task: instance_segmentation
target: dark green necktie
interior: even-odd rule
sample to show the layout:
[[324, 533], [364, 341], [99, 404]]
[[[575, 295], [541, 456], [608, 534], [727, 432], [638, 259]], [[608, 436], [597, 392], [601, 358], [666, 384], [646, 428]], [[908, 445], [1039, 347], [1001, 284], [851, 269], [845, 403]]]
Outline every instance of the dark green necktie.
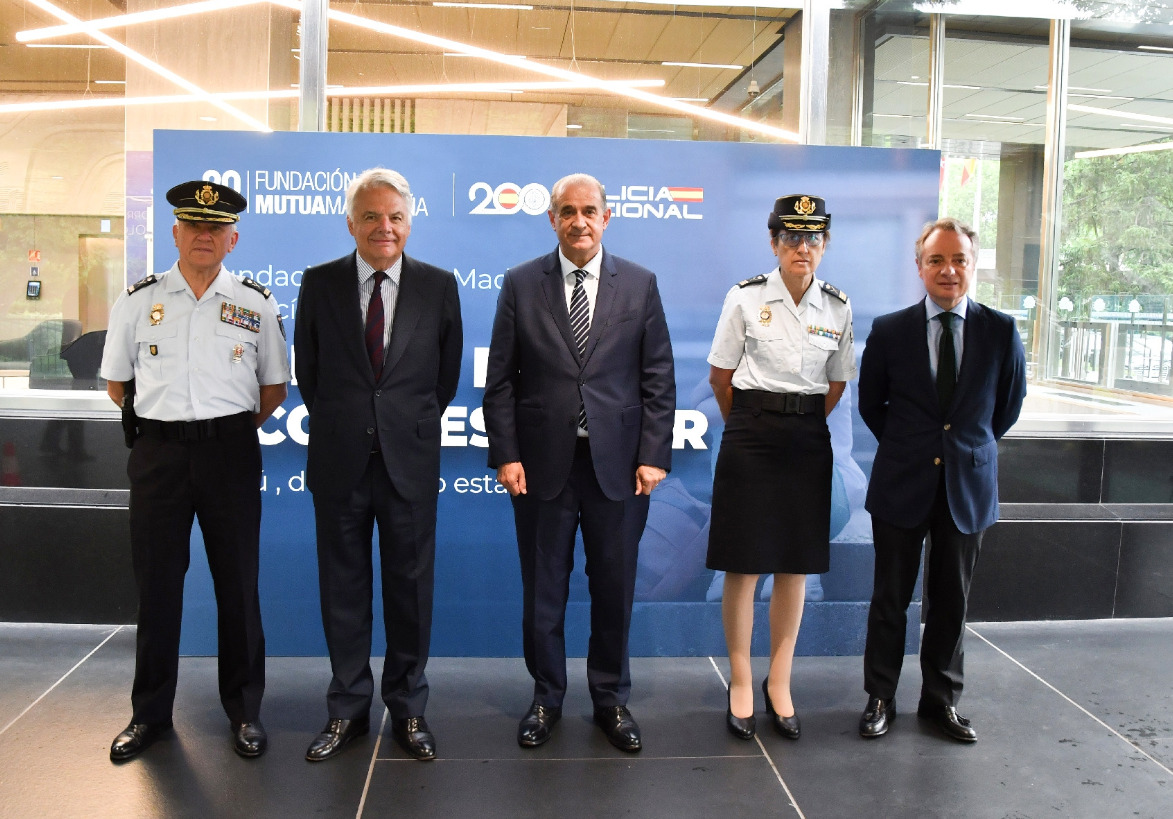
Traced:
[[941, 413], [946, 412], [951, 403], [956, 383], [956, 354], [953, 334], [951, 325], [956, 316], [949, 312], [943, 312], [937, 317], [941, 323], [942, 327], [938, 353], [936, 383], [936, 387]]

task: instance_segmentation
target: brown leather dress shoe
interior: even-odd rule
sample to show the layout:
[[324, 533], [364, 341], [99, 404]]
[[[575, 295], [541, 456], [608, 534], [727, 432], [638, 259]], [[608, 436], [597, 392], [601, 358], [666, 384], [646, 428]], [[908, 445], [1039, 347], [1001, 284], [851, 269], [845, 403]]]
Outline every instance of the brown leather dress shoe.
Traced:
[[424, 761], [429, 761], [434, 759], [436, 755], [436, 747], [435, 740], [424, 717], [419, 716], [403, 719], [396, 719], [392, 721], [392, 736], [400, 746], [411, 756], [417, 760]]
[[365, 735], [369, 732], [369, 718], [356, 719], [350, 720], [335, 718], [331, 718], [321, 733], [313, 740], [306, 753], [306, 760], [313, 762], [323, 761], [337, 755], [346, 744], [357, 737]]
[[595, 707], [594, 712], [594, 721], [602, 729], [610, 743], [615, 747], [623, 751], [632, 753], [641, 751], [642, 745], [642, 740], [639, 727], [625, 705], [611, 707]]
[[267, 733], [259, 721], [238, 723], [233, 725], [234, 741], [234, 750], [240, 756], [246, 758], [255, 758], [264, 754], [267, 748]]
[[887, 733], [891, 722], [895, 717], [896, 713], [894, 698], [886, 700], [875, 696], [869, 698], [865, 710], [860, 719], [859, 728], [860, 735], [865, 738], [877, 738]]
[[917, 712], [918, 717], [933, 722], [946, 736], [959, 741], [968, 743], [976, 741], [977, 737], [976, 731], [971, 727], [969, 720], [959, 715], [955, 707], [951, 706], [932, 706], [921, 704]]
[[518, 744], [522, 747], [538, 747], [550, 739], [554, 727], [561, 718], [561, 707], [548, 707], [534, 702], [525, 716], [520, 722], [518, 730]]
[[170, 721], [165, 723], [132, 723], [113, 740], [110, 750], [110, 760], [117, 762], [125, 761], [132, 758], [142, 752], [164, 734], [172, 730], [173, 725]]

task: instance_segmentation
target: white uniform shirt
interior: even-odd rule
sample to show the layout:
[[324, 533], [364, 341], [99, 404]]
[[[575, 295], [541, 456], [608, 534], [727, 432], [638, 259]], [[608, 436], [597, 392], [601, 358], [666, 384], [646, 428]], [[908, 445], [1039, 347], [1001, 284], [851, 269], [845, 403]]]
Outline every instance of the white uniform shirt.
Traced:
[[829, 381], [850, 381], [856, 374], [850, 301], [825, 289], [823, 281], [814, 278], [799, 303], [795, 304], [784, 283], [779, 268], [733, 287], [726, 296], [708, 361], [712, 366], [734, 370], [732, 384], [735, 388], [783, 393], [827, 394]]
[[198, 302], [176, 264], [154, 283], [123, 292], [111, 310], [101, 369], [102, 378], [114, 381], [136, 380], [135, 411], [140, 417], [163, 421], [192, 421], [259, 411], [259, 386], [286, 383], [290, 377], [288, 349], [278, 317], [276, 300], [241, 283], [241, 279], [223, 268]]

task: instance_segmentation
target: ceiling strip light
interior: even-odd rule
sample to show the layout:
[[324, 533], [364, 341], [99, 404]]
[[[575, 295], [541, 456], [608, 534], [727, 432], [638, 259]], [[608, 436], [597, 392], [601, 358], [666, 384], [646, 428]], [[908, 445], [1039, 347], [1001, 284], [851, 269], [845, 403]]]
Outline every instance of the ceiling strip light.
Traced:
[[26, 0], [31, 4], [64, 22], [82, 26], [84, 33], [115, 50], [134, 62], [185, 89], [190, 93], [232, 115], [256, 130], [269, 133], [271, 129], [265, 124], [244, 112], [215, 98], [210, 94], [183, 77], [156, 63], [134, 50], [111, 38], [102, 32], [87, 26], [85, 22], [45, 0]]
[[1173, 141], [1168, 142], [1122, 148], [1083, 151], [1074, 153], [1073, 157], [1078, 159], [1130, 154], [1169, 150], [1173, 150]]
[[716, 64], [697, 62], [671, 61], [664, 61], [660, 64], [664, 66], [701, 68], [712, 69], [721, 69], [742, 70], [745, 66], [732, 64]]
[[1133, 113], [1111, 109], [1105, 109], [1089, 106], [1069, 104], [1067, 109], [1084, 113], [1098, 114], [1116, 118], [1161, 124], [1173, 125], [1173, 118]]
[[1138, 51], [1139, 50], [1153, 51], [1167, 53], [1173, 53], [1173, 48], [1168, 47], [1144, 45], [1137, 46]]
[[[521, 70], [576, 82], [611, 93], [616, 96], [631, 98], [660, 107], [788, 141], [799, 142], [797, 133], [714, 110], [674, 100], [610, 81], [597, 78], [531, 60], [522, 60], [487, 49], [335, 10], [329, 9], [329, 19], [407, 40], [436, 47], [442, 51], [457, 51], [477, 56], [492, 62], [512, 66]], [[295, 0], [271, 0], [274, 4], [296, 9], [301, 5]]]
[[534, 8], [532, 5], [518, 5], [499, 3], [448, 2], [440, 2], [438, 1], [431, 4], [436, 7], [451, 7], [477, 9], [523, 10], [528, 11]]

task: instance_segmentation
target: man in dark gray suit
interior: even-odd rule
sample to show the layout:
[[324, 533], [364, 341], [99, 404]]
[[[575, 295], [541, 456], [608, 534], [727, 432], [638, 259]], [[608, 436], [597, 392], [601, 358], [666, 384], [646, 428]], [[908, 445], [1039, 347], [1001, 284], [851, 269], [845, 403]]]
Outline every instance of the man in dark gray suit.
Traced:
[[875, 319], [863, 354], [858, 386], [860, 415], [879, 441], [865, 504], [872, 517], [875, 552], [874, 590], [870, 608], [865, 653], [865, 688], [870, 696], [858, 728], [865, 739], [884, 735], [895, 715], [894, 698], [903, 660], [906, 615], [920, 567], [921, 546], [929, 535], [925, 573], [925, 625], [921, 645], [922, 686], [917, 713], [956, 741], [971, 742], [978, 736], [968, 720], [956, 713], [963, 683], [963, 645], [968, 593], [984, 530], [998, 520], [997, 442], [1017, 420], [1026, 391], [1024, 350], [1013, 318], [967, 298], [976, 263], [976, 232], [953, 218], [927, 223], [916, 244], [916, 262], [927, 296], [908, 308]]
[[306, 759], [317, 762], [334, 756], [351, 740], [368, 732], [374, 680], [369, 664], [372, 621], [372, 532], [378, 522], [387, 649], [380, 692], [391, 716], [393, 737], [413, 758], [427, 760], [435, 757], [435, 741], [423, 716], [429, 690], [424, 671], [429, 654], [442, 413], [456, 393], [463, 341], [457, 285], [452, 273], [408, 257], [402, 252], [411, 230], [412, 198], [407, 181], [395, 171], [378, 168], [363, 172], [349, 186], [346, 197], [347, 222], [357, 252], [305, 270], [299, 296], [295, 336], [295, 374], [310, 418], [307, 482], [314, 499], [322, 615], [333, 675], [327, 694], [329, 721], [307, 750]]
[[591, 600], [591, 633], [586, 666], [595, 720], [615, 747], [634, 753], [643, 747], [639, 728], [626, 707], [630, 690], [628, 639], [639, 543], [648, 515], [650, 493], [670, 469], [675, 397], [674, 369], [669, 335], [654, 273], [603, 250], [601, 237], [610, 217], [602, 184], [586, 174], [573, 174], [554, 184], [549, 214], [560, 247], [505, 273], [492, 332], [483, 409], [489, 442], [489, 464], [512, 496], [523, 583], [523, 644], [527, 667], [535, 682], [532, 706], [519, 725], [518, 743], [527, 748], [546, 743], [560, 716], [566, 685], [564, 622], [576, 532], [581, 525]]

